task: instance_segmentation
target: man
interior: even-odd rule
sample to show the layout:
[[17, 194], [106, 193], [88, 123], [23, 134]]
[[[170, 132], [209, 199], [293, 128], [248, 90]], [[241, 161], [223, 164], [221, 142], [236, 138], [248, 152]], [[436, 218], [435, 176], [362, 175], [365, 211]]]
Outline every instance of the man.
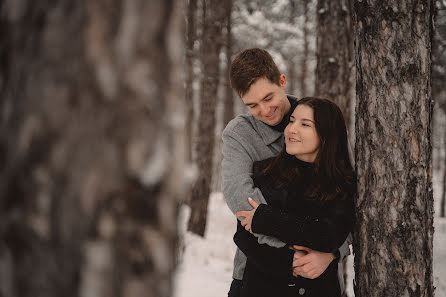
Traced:
[[[297, 99], [285, 94], [286, 80], [285, 75], [280, 73], [270, 54], [262, 49], [254, 48], [243, 51], [237, 55], [231, 65], [230, 74], [231, 86], [235, 90], [249, 110], [250, 114], [239, 115], [229, 123], [223, 132], [222, 188], [226, 203], [233, 213], [252, 208], [247, 199], [252, 198], [258, 203], [267, 203], [259, 189], [255, 188], [251, 177], [253, 162], [276, 156], [282, 150], [284, 143], [283, 132], [288, 123], [290, 115], [296, 106]], [[324, 253], [297, 246], [291, 265], [295, 266], [292, 274], [310, 278], [318, 278], [334, 259], [343, 258], [350, 253], [347, 240], [340, 249], [331, 253]], [[234, 262], [233, 280], [228, 296], [235, 297], [240, 296], [240, 288], [247, 257], [237, 248]], [[286, 244], [275, 238], [259, 234], [255, 234], [259, 242], [277, 248], [284, 247]], [[304, 250], [307, 254], [303, 253], [297, 249]]]

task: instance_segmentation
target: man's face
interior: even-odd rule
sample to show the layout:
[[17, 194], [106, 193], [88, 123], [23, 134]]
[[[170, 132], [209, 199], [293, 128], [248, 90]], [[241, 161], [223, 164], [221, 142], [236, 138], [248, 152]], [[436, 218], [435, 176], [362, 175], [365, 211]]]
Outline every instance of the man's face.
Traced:
[[248, 91], [242, 98], [242, 100], [249, 110], [252, 115], [257, 119], [271, 126], [274, 126], [279, 124], [290, 109], [291, 105], [286, 96], [285, 90], [286, 82], [285, 76], [282, 74], [280, 78], [280, 86], [271, 82], [265, 78], [259, 78], [256, 82], [252, 84]]

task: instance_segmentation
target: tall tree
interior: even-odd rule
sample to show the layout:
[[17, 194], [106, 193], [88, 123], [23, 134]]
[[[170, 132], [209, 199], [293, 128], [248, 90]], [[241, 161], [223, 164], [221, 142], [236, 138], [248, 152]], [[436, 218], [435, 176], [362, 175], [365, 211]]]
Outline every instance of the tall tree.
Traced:
[[[352, 21], [353, 0], [317, 0], [317, 22], [316, 45], [316, 54], [317, 58], [315, 84], [315, 93], [329, 98], [335, 101], [338, 105], [343, 113], [347, 128], [349, 132], [349, 142], [353, 145], [353, 126], [351, 122], [352, 104], [355, 94], [354, 73], [353, 69], [354, 65], [354, 46], [353, 42], [354, 36]], [[348, 286], [347, 269], [347, 258], [342, 263], [342, 268], [344, 288]]]
[[432, 106], [431, 89], [431, 43], [433, 32], [432, 22], [434, 9], [432, 0], [418, 1], [356, 1], [355, 2], [356, 52], [356, 84], [357, 88], [356, 127], [356, 169], [358, 180], [358, 192], [356, 202], [356, 229], [354, 235], [355, 267], [355, 297], [409, 296], [433, 296], [432, 256], [433, 252], [433, 198], [432, 194], [431, 133]]
[[347, 127], [351, 132], [351, 104], [354, 97], [354, 79], [352, 70], [354, 66], [354, 53], [353, 40], [354, 36], [352, 24], [352, 10], [353, 0], [318, 0], [317, 5], [317, 31], [316, 52], [317, 60], [315, 86], [315, 93], [333, 99], [339, 106], [343, 112]]
[[[436, 6], [435, 28], [436, 28], [434, 37], [432, 55], [433, 62], [432, 81], [432, 96], [438, 108], [434, 111], [434, 116], [440, 116], [441, 113], [446, 114], [446, 91], [444, 88], [444, 83], [446, 80], [446, 2], [442, 1], [436, 1], [437, 8]], [[446, 157], [443, 158], [443, 187], [440, 204], [440, 216], [445, 218], [446, 204]], [[440, 132], [443, 128], [443, 143], [438, 145], [439, 151], [446, 150], [446, 129], [445, 125], [438, 125], [434, 128]], [[438, 162], [437, 169], [441, 168], [441, 162]], [[440, 138], [441, 133], [436, 133], [436, 137]], [[441, 123], [438, 119], [436, 122]]]
[[[294, 61], [295, 55], [295, 53], [290, 54], [292, 55], [287, 55], [287, 81], [288, 91], [290, 94], [294, 94], [295, 90], [296, 80], [296, 65]], [[289, 4], [288, 2], [289, 8], [288, 22], [293, 28], [295, 25], [295, 19], [296, 15], [297, 7], [295, 0], [289, 0]]]
[[192, 189], [190, 205], [191, 207], [191, 213], [188, 225], [189, 230], [199, 235], [204, 236], [207, 214], [207, 209], [212, 178], [212, 163], [214, 150], [215, 136], [215, 107], [217, 100], [217, 92], [220, 79], [219, 56], [223, 41], [222, 29], [224, 24], [225, 16], [225, 1], [217, 0], [203, 0], [203, 22], [201, 46], [202, 70], [202, 77], [200, 93], [200, 112], [198, 122], [198, 127], [197, 140], [195, 145], [196, 151], [198, 170], [198, 176]]
[[306, 84], [307, 78], [308, 65], [309, 51], [309, 30], [308, 28], [310, 16], [309, 7], [310, 0], [302, 0], [303, 8], [303, 17], [304, 15], [303, 21], [302, 32], [303, 38], [302, 43], [303, 49], [301, 62], [300, 69], [300, 76], [299, 80], [300, 84], [300, 94], [302, 98], [308, 95], [307, 86], [307, 82]]
[[230, 84], [229, 75], [230, 65], [232, 61], [233, 46], [232, 29], [232, 0], [225, 0], [226, 6], [226, 17], [225, 21], [226, 27], [225, 33], [226, 39], [224, 45], [225, 49], [226, 63], [224, 94], [224, 100], [223, 123], [224, 128], [234, 116], [234, 96], [233, 91]]
[[195, 57], [194, 46], [196, 39], [196, 28], [197, 6], [197, 0], [189, 0], [187, 5], [186, 26], [186, 46], [185, 67], [186, 71], [185, 90], [186, 106], [187, 110], [186, 119], [186, 143], [185, 147], [186, 151], [186, 158], [187, 162], [192, 162], [193, 140], [193, 126], [195, 114], [194, 111], [194, 95], [193, 84], [195, 79], [194, 70], [194, 61]]
[[110, 1], [106, 0], [88, 1], [25, 1], [2, 1], [0, 8], [0, 153], [0, 295], [11, 297], [103, 296], [110, 297], [171, 296], [177, 238], [176, 219], [178, 194], [182, 192], [182, 160], [176, 149], [184, 146], [176, 119], [181, 122], [181, 79], [181, 75], [182, 43], [182, 14], [181, 1]]

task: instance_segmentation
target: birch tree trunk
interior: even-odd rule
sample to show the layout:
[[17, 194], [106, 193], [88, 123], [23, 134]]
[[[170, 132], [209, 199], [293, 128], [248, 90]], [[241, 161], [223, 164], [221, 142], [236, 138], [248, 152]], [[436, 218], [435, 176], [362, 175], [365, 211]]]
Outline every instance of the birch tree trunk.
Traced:
[[355, 266], [355, 297], [409, 296], [433, 296], [432, 256], [433, 250], [433, 212], [431, 146], [432, 101], [431, 94], [431, 56], [433, 1], [355, 1], [357, 90], [356, 119], [356, 169], [358, 180], [358, 195], [356, 201], [356, 228], [354, 236]]
[[315, 93], [333, 100], [337, 103], [344, 115], [347, 128], [351, 131], [351, 103], [355, 95], [354, 90], [355, 88], [353, 74], [352, 70], [354, 66], [354, 53], [353, 40], [354, 36], [352, 24], [352, 10], [353, 0], [318, 0], [317, 5], [317, 17], [318, 21], [317, 28], [316, 54], [317, 60], [315, 86]]
[[207, 215], [207, 209], [212, 178], [212, 168], [215, 138], [215, 108], [220, 75], [219, 66], [219, 55], [223, 42], [222, 30], [225, 18], [225, 1], [217, 0], [204, 0], [203, 4], [205, 12], [203, 16], [202, 44], [201, 48], [203, 71], [201, 86], [200, 103], [200, 112], [198, 122], [198, 127], [197, 140], [195, 145], [196, 151], [198, 170], [198, 176], [192, 189], [190, 205], [191, 207], [191, 213], [188, 226], [188, 230], [204, 237]]
[[182, 30], [181, 1], [110, 1], [106, 0], [88, 1], [59, 0], [55, 1], [2, 1], [0, 15], [0, 120], [0, 296], [17, 297], [115, 297], [172, 296], [171, 276], [174, 270], [177, 239], [177, 201], [182, 191], [182, 160], [178, 150], [185, 144], [179, 129], [184, 121], [182, 116], [181, 89]]

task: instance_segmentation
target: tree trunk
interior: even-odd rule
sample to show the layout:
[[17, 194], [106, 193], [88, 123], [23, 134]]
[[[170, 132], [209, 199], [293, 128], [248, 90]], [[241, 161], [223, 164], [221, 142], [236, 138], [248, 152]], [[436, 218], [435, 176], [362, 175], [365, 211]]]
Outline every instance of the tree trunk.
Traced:
[[355, 2], [357, 90], [356, 119], [356, 171], [358, 179], [358, 193], [356, 201], [356, 226], [354, 234], [355, 268], [355, 297], [409, 296], [433, 296], [432, 256], [433, 250], [433, 213], [431, 141], [432, 106], [431, 89], [431, 43], [433, 31], [432, 17], [434, 9], [433, 1], [359, 1]]
[[215, 137], [215, 108], [220, 75], [219, 66], [219, 55], [222, 44], [222, 29], [225, 17], [225, 1], [217, 0], [203, 0], [204, 15], [202, 45], [202, 59], [203, 73], [201, 86], [200, 103], [200, 112], [198, 122], [198, 131], [196, 145], [196, 156], [198, 168], [198, 176], [191, 193], [191, 213], [188, 226], [188, 230], [204, 237], [207, 214], [207, 208], [209, 197], [212, 178], [212, 165]]
[[[440, 217], [445, 217], [446, 205], [446, 157], [444, 158], [443, 177], [443, 186], [441, 199], [440, 210]], [[445, 149], [446, 147], [446, 130], [445, 128], [444, 144], [443, 149]]]
[[[294, 94], [295, 90], [296, 70], [296, 65], [294, 61], [295, 55], [295, 53], [292, 53], [292, 55], [287, 54], [287, 81], [288, 93], [290, 94]], [[289, 21], [288, 22], [291, 27], [295, 27], [296, 5], [295, 0], [289, 0], [289, 15], [288, 17]]]
[[232, 49], [233, 45], [232, 36], [232, 32], [231, 28], [232, 20], [231, 16], [232, 14], [232, 0], [226, 0], [226, 35], [225, 49], [226, 61], [225, 84], [224, 99], [223, 127], [226, 127], [230, 120], [232, 120], [235, 114], [234, 109], [234, 97], [229, 78], [230, 67], [232, 60]]
[[182, 159], [176, 150], [184, 145], [178, 125], [172, 125], [172, 118], [180, 116], [181, 78], [177, 74], [181, 74], [182, 44], [182, 14], [181, 1], [80, 1], [61, 0], [57, 1], [10, 1], [0, 4], [0, 120], [0, 285], [0, 296], [17, 297], [75, 297], [79, 296], [112, 297], [171, 296], [177, 239], [177, 202], [182, 189]]
[[186, 115], [186, 138], [185, 136], [186, 143], [185, 147], [186, 151], [186, 161], [191, 164], [192, 161], [193, 139], [194, 116], [195, 118], [194, 109], [194, 96], [193, 85], [195, 78], [193, 67], [195, 56], [194, 49], [194, 45], [196, 38], [196, 24], [197, 0], [189, 0], [187, 8], [186, 43], [186, 48], [185, 67], [186, 71], [185, 92], [187, 114]]
[[354, 92], [355, 85], [352, 70], [354, 66], [354, 57], [352, 17], [352, 0], [318, 0], [317, 5], [317, 19], [318, 17], [316, 49], [317, 60], [315, 84], [315, 93], [334, 100], [342, 110], [346, 123], [347, 129], [351, 132], [351, 103], [355, 95]]
[[301, 73], [299, 81], [300, 81], [300, 93], [301, 97], [305, 97], [308, 95], [306, 82], [307, 76], [308, 65], [309, 47], [309, 34], [308, 30], [309, 18], [309, 0], [305, 0], [303, 1], [304, 9], [304, 23], [302, 28], [303, 32], [303, 51], [301, 63]]

